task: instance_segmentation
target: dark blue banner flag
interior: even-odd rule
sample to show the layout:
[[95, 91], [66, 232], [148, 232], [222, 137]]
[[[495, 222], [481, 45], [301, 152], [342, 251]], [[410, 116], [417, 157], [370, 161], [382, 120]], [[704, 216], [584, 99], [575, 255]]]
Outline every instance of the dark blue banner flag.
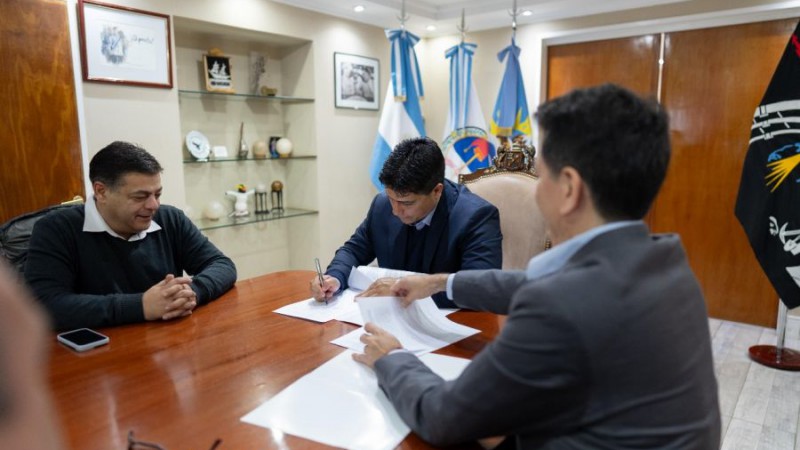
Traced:
[[749, 145], [743, 169], [735, 211], [736, 216], [744, 229], [758, 261], [783, 302], [789, 308], [800, 306], [800, 166], [800, 86], [800, 23], [788, 41], [788, 44], [760, 104], [754, 114]]

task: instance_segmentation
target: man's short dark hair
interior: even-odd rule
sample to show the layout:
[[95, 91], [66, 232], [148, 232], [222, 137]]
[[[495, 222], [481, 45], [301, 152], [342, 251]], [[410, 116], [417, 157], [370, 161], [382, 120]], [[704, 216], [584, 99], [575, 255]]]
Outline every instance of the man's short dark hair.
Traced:
[[384, 164], [379, 176], [379, 181], [387, 188], [401, 194], [428, 194], [440, 183], [444, 182], [444, 160], [442, 152], [435, 141], [427, 137], [420, 137], [403, 140], [397, 145]]
[[163, 169], [157, 160], [143, 148], [129, 142], [115, 141], [100, 150], [91, 160], [89, 170], [89, 177], [92, 182], [101, 182], [110, 188], [115, 188], [123, 176], [128, 173], [136, 173], [154, 175], [161, 173]]
[[577, 170], [590, 189], [595, 207], [605, 220], [623, 220], [640, 219], [644, 217], [664, 180], [670, 159], [669, 122], [665, 111], [655, 100], [645, 100], [628, 90], [612, 84], [577, 90], [542, 104], [535, 115], [543, 133], [542, 156], [549, 169], [556, 174], [568, 165]]

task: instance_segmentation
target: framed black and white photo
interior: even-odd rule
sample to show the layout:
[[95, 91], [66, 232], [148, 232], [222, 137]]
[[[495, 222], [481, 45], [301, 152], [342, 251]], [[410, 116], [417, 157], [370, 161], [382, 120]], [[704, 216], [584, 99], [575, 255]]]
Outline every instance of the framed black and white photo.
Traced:
[[206, 89], [211, 92], [219, 92], [234, 93], [232, 82], [230, 57], [219, 55], [212, 55], [206, 54], [203, 57], [206, 86]]
[[336, 52], [334, 55], [335, 107], [340, 108], [379, 110], [379, 60], [372, 58]]
[[84, 81], [90, 81], [129, 85], [168, 88], [173, 88], [170, 43], [170, 18], [166, 15], [104, 3], [86, 0], [78, 0], [78, 8], [80, 19], [81, 54], [83, 77]]

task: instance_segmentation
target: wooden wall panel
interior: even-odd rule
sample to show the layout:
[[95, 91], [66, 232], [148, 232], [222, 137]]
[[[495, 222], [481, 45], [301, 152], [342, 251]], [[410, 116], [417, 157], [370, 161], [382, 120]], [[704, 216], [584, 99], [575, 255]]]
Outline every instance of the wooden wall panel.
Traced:
[[793, 19], [672, 33], [667, 34], [662, 101], [670, 113], [673, 155], [667, 179], [649, 217], [653, 231], [676, 231], [681, 235], [692, 266], [703, 286], [711, 316], [724, 319], [767, 326], [776, 325], [777, 296], [757, 262], [734, 213], [734, 207], [754, 110], [760, 101], [796, 23]]
[[636, 37], [554, 46], [548, 47], [547, 58], [547, 98], [550, 99], [566, 93], [574, 89], [606, 83], [615, 83], [626, 87], [642, 95], [656, 95], [658, 79], [658, 59], [660, 51], [660, 35], [647, 35]]
[[64, 1], [46, 0], [3, 0], [0, 6], [0, 54], [4, 55], [3, 68], [0, 72], [0, 138], [3, 152], [0, 162], [0, 223], [22, 213], [69, 200], [75, 195], [84, 195], [78, 122], [66, 5]]
[[[777, 296], [761, 270], [733, 213], [753, 112], [759, 102], [796, 23], [795, 19], [665, 34], [665, 54], [661, 98], [671, 117], [673, 155], [667, 179], [646, 220], [654, 232], [677, 232], [681, 235], [691, 264], [703, 287], [711, 317], [767, 326], [775, 326], [777, 307]], [[654, 35], [548, 47], [548, 99], [573, 89], [614, 81], [641, 94], [656, 94], [659, 39]]]

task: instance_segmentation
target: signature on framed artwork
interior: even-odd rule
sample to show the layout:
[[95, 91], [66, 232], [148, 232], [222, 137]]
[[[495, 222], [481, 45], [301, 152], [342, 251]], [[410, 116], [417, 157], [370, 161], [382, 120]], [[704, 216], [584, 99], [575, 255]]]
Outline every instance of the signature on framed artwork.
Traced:
[[80, 20], [81, 58], [84, 81], [90, 81], [139, 86], [173, 88], [170, 46], [170, 18], [166, 15], [120, 6], [87, 0], [77, 0]]

